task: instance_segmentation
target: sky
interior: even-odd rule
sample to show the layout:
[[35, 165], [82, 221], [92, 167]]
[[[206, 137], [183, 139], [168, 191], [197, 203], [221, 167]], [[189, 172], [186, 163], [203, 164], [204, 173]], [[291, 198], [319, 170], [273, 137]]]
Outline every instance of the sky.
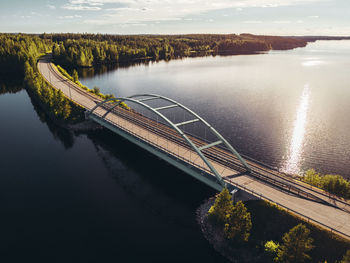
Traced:
[[124, 34], [176, 34], [199, 33], [245, 33], [279, 35], [331, 35], [338, 36], [343, 35], [350, 36], [350, 0], [0, 0], [0, 32], [46, 33], [65, 32]]

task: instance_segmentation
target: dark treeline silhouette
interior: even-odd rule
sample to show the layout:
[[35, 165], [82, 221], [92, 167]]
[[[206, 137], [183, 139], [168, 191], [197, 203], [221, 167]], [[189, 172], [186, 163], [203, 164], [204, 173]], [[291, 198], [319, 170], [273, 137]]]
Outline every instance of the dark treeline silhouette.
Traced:
[[114, 64], [120, 62], [127, 62], [144, 59], [157, 60], [167, 60], [182, 57], [224, 54], [252, 54], [273, 49], [278, 49], [283, 50], [306, 46], [307, 42], [301, 38], [268, 36], [259, 36], [248, 34], [243, 34], [239, 35], [233, 34], [222, 35], [216, 34], [169, 35], [113, 35], [91, 34], [43, 34], [39, 36], [45, 40], [49, 40], [53, 42], [52, 52], [56, 63], [70, 67], [88, 67], [99, 65]]
[[318, 40], [350, 40], [350, 37], [348, 36], [299, 36], [301, 37], [297, 37], [297, 38], [305, 40], [308, 42], [314, 42]]

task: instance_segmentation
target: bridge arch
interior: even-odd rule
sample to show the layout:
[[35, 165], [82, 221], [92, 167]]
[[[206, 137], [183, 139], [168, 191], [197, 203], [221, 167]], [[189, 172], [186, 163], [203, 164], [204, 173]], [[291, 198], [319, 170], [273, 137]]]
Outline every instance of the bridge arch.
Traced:
[[[96, 104], [92, 109], [87, 112], [87, 116], [89, 116], [98, 108], [109, 102], [115, 102], [106, 112], [102, 117], [103, 119], [115, 108], [123, 103], [129, 101], [138, 104], [154, 113], [162, 119], [172, 127], [188, 144], [199, 156], [208, 167], [218, 180], [222, 187], [226, 187], [226, 183], [218, 172], [207, 158], [202, 151], [206, 149], [220, 144], [224, 144], [230, 152], [234, 154], [246, 169], [249, 173], [251, 171], [250, 167], [240, 155], [227, 140], [206, 121], [196, 113], [191, 110], [185, 106], [178, 102], [169, 98], [160, 95], [152, 94], [138, 94], [127, 97], [110, 98]], [[218, 140], [215, 142], [199, 147], [178, 127], [189, 124], [194, 122], [200, 122], [204, 124], [212, 133]], [[181, 108], [194, 117], [194, 119], [180, 123], [174, 123], [168, 118], [163, 114], [160, 111], [167, 109], [175, 108], [176, 106]], [[172, 103], [171, 105], [160, 107], [154, 108], [144, 102], [151, 100], [161, 100]]]

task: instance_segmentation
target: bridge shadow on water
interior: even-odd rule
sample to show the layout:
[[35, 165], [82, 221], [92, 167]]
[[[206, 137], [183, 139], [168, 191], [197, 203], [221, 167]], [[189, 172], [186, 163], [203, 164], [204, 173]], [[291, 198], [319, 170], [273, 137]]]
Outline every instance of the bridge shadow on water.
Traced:
[[[112, 177], [117, 181], [125, 186], [128, 191], [140, 196], [147, 187], [157, 191], [155, 194], [155, 199], [162, 199], [161, 195], [168, 195], [171, 199], [186, 203], [186, 204], [196, 206], [205, 199], [217, 193], [214, 190], [169, 164], [123, 138], [105, 128], [99, 130], [87, 132], [74, 132], [56, 123], [28, 93], [33, 107], [41, 122], [46, 124], [55, 140], [60, 141], [66, 150], [73, 147], [77, 136], [86, 135], [94, 144], [98, 155], [109, 170]], [[130, 171], [139, 178], [130, 178]], [[152, 191], [148, 189], [148, 194]]]
[[[32, 100], [33, 106], [41, 121], [46, 124], [54, 139], [60, 142], [66, 150], [74, 150], [81, 142], [82, 137], [94, 146], [97, 155], [107, 172], [107, 176], [111, 177], [116, 185], [116, 190], [121, 189], [127, 195], [128, 203], [121, 203], [117, 200], [110, 200], [116, 205], [115, 210], [119, 210], [118, 206], [131, 206], [127, 209], [140, 209], [139, 214], [147, 216], [140, 225], [149, 225], [150, 229], [157, 229], [157, 224], [165, 225], [169, 230], [169, 240], [155, 240], [160, 235], [157, 231], [154, 237], [148, 237], [151, 243], [158, 244], [159, 253], [152, 261], [163, 259], [168, 262], [177, 262], [187, 255], [173, 255], [174, 259], [168, 258], [168, 252], [174, 249], [167, 246], [168, 242], [178, 244], [183, 242], [179, 239], [184, 239], [184, 248], [178, 248], [174, 251], [187, 251], [189, 241], [193, 247], [193, 253], [182, 261], [189, 262], [191, 258], [208, 258], [203, 262], [228, 262], [217, 253], [202, 236], [200, 228], [196, 220], [196, 210], [203, 201], [217, 193], [207, 186], [142, 149], [106, 129], [87, 132], [73, 132], [59, 126], [47, 116], [36, 102]], [[133, 242], [138, 251], [147, 249], [153, 251], [149, 244], [140, 245], [137, 239]], [[92, 175], [103, 182], [106, 171]], [[103, 250], [106, 244], [101, 243], [93, 250]], [[106, 254], [101, 258], [108, 258], [116, 252], [107, 252], [111, 255]], [[120, 253], [121, 258], [132, 251]], [[156, 222], [149, 222], [150, 218], [155, 218]], [[138, 258], [142, 255], [134, 255], [130, 258]], [[173, 232], [179, 232], [178, 236], [174, 236]], [[203, 249], [205, 250], [204, 254], [198, 255]], [[85, 158], [83, 152], [81, 158]], [[136, 262], [133, 260], [124, 262]], [[145, 237], [139, 238], [144, 241]], [[129, 220], [125, 218], [120, 220]], [[140, 227], [135, 225], [136, 229]], [[146, 257], [147, 261], [151, 259]]]
[[[194, 216], [195, 209], [206, 199], [214, 195], [216, 192], [207, 186], [162, 160], [113, 133], [107, 130], [103, 130], [89, 133], [88, 137], [92, 140], [96, 148], [98, 155], [105, 164], [109, 171], [111, 176], [132, 196], [140, 201], [158, 215], [172, 221], [188, 227], [197, 227]], [[181, 217], [184, 213], [178, 210], [185, 208], [192, 211], [193, 218], [191, 220]], [[175, 204], [174, 206], [169, 208], [171, 204]]]
[[[6, 257], [6, 262], [22, 262], [27, 260], [31, 262], [36, 258], [35, 262], [139, 262], [139, 260], [157, 262], [191, 262], [195, 260], [202, 262], [227, 262], [205, 240], [195, 219], [195, 211], [202, 202], [215, 194], [213, 190], [182, 172], [109, 131], [104, 129], [85, 133], [73, 132], [57, 125], [42, 109], [38, 103], [31, 98], [32, 109], [36, 112], [29, 114], [40, 128], [35, 127], [27, 133], [32, 136], [49, 134], [42, 142], [51, 143], [51, 134], [57, 143], [52, 143], [52, 149], [46, 145], [38, 148], [50, 151], [31, 154], [32, 148], [29, 142], [28, 149], [23, 145], [23, 152], [28, 151], [28, 161], [38, 165], [20, 174], [14, 174], [17, 183], [11, 184], [15, 179], [5, 177], [12, 172], [4, 170], [3, 187], [9, 188], [10, 196], [16, 195], [19, 204], [10, 200], [6, 200], [3, 209], [3, 227], [0, 254], [0, 260]], [[21, 141], [27, 141], [32, 139], [29, 135], [23, 137]], [[29, 102], [26, 110], [30, 110], [31, 106]], [[41, 139], [34, 138], [35, 143]], [[51, 156], [58, 160], [50, 160]], [[4, 192], [1, 197], [6, 197]]]
[[[166, 221], [170, 221], [185, 227], [198, 228], [195, 218], [195, 210], [204, 200], [216, 194], [214, 190], [169, 164], [123, 138], [104, 128], [100, 130], [87, 132], [74, 132], [59, 126], [42, 110], [40, 106], [35, 100], [31, 99], [32, 104], [41, 121], [46, 124], [55, 139], [61, 142], [65, 149], [69, 149], [73, 147], [77, 136], [87, 136], [92, 142], [96, 150], [97, 154], [103, 162], [108, 170], [110, 175], [125, 191], [129, 193], [130, 197], [140, 202], [151, 211], [158, 216], [163, 217]], [[184, 218], [182, 215], [191, 213], [192, 218]], [[189, 210], [184, 213], [183, 209]]]

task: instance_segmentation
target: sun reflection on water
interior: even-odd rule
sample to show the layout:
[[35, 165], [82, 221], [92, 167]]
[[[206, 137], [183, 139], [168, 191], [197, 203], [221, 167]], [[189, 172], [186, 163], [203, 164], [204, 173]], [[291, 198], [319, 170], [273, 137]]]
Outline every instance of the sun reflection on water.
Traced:
[[309, 86], [307, 83], [304, 87], [303, 92], [300, 99], [300, 103], [298, 109], [295, 121], [293, 126], [294, 126], [292, 138], [288, 152], [288, 157], [281, 171], [292, 174], [296, 174], [300, 172], [300, 164], [302, 157], [302, 150], [303, 144], [306, 128], [307, 117], [307, 113], [309, 105]]

